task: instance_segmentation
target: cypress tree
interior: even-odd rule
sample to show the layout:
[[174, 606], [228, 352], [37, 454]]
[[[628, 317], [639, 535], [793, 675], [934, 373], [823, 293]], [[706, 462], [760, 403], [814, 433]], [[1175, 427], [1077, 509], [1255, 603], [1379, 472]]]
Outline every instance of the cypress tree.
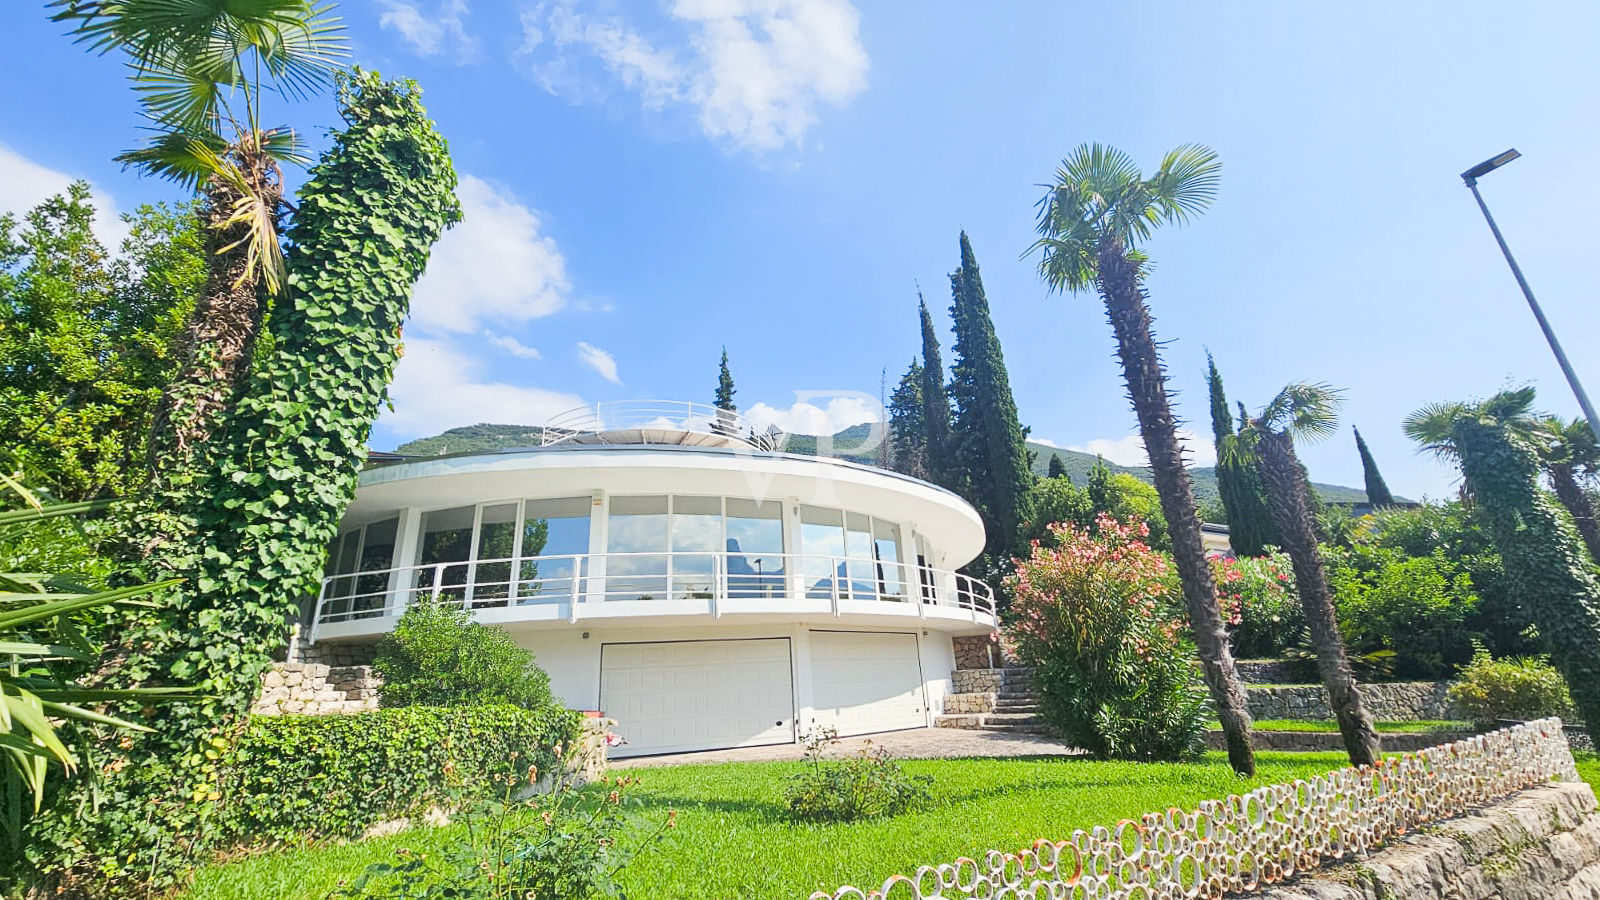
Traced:
[[923, 371], [919, 361], [914, 359], [889, 400], [889, 435], [890, 467], [896, 471], [920, 478], [928, 478], [927, 437], [924, 419], [924, 403], [922, 395]]
[[978, 267], [966, 233], [960, 233], [961, 267], [951, 274], [956, 361], [953, 367], [951, 391], [956, 409], [952, 432], [955, 464], [965, 473], [971, 498], [985, 520], [987, 569], [995, 571], [1023, 550], [1022, 524], [1031, 518], [1033, 476], [1030, 470], [1025, 440], [1004, 363], [1001, 346], [993, 326]]
[[715, 393], [714, 406], [718, 409], [730, 411], [736, 411], [737, 407], [734, 402], [733, 397], [736, 391], [729, 367], [728, 356], [724, 345], [721, 355], [718, 383]]
[[1059, 454], [1052, 454], [1048, 466], [1047, 477], [1052, 478], [1064, 477], [1067, 473]]
[[[1228, 518], [1230, 545], [1234, 553], [1243, 556], [1263, 555], [1267, 546], [1282, 544], [1278, 529], [1267, 502], [1265, 488], [1257, 468], [1254, 448], [1234, 434], [1234, 423], [1220, 374], [1209, 351], [1207, 379], [1217, 460], [1215, 471], [1219, 494]], [[1249, 419], [1240, 405], [1241, 427]]]
[[1395, 505], [1394, 498], [1379, 471], [1373, 458], [1358, 429], [1352, 426], [1359, 455], [1362, 463], [1367, 497], [1370, 505], [1376, 508]]
[[944, 369], [940, 346], [928, 308], [919, 289], [918, 294], [922, 350], [921, 370], [922, 374], [921, 395], [924, 407], [923, 424], [925, 432], [924, 449], [929, 477], [947, 488], [959, 489], [959, 482], [955, 477], [949, 459], [951, 436], [951, 415], [950, 402], [944, 380]]

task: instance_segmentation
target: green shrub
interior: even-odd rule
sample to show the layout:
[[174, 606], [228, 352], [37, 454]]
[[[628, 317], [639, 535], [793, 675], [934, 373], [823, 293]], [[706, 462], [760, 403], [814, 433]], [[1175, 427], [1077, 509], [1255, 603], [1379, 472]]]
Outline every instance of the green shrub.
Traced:
[[384, 680], [379, 692], [380, 704], [386, 707], [506, 704], [539, 711], [552, 703], [547, 674], [535, 664], [534, 654], [518, 646], [506, 631], [474, 622], [469, 612], [456, 604], [420, 603], [407, 610], [392, 632], [378, 644], [373, 670]]
[[1275, 552], [1262, 557], [1212, 558], [1213, 574], [1224, 616], [1228, 623], [1233, 653], [1239, 658], [1278, 658], [1292, 645], [1305, 626], [1303, 609], [1297, 597], [1290, 561], [1286, 554]]
[[813, 822], [849, 822], [910, 811], [931, 800], [932, 777], [907, 775], [884, 747], [873, 748], [870, 738], [856, 755], [842, 759], [824, 759], [824, 748], [838, 743], [836, 731], [830, 729], [811, 734], [806, 741], [806, 769], [791, 778], [784, 795], [792, 819]]
[[356, 836], [376, 821], [420, 815], [433, 806], [452, 808], [476, 798], [494, 795], [509, 778], [523, 776], [531, 765], [545, 772], [553, 771], [559, 759], [557, 747], [572, 749], [578, 737], [579, 715], [554, 706], [536, 712], [504, 705], [480, 707], [410, 707], [339, 716], [259, 716], [252, 718], [223, 777], [221, 824], [229, 843], [297, 843], [315, 839]]
[[1471, 658], [1475, 634], [1469, 624], [1481, 603], [1470, 578], [1441, 553], [1412, 558], [1393, 550], [1367, 554], [1365, 571], [1350, 564], [1348, 554], [1330, 555], [1330, 578], [1341, 629], [1353, 655], [1392, 652], [1393, 675], [1402, 678], [1445, 678]]
[[1459, 680], [1450, 686], [1449, 695], [1470, 720], [1487, 723], [1500, 718], [1525, 719], [1571, 715], [1573, 703], [1565, 680], [1546, 660], [1534, 657], [1516, 657], [1497, 660], [1481, 649], [1460, 672]]
[[1033, 667], [1042, 718], [1068, 742], [1101, 756], [1141, 760], [1182, 760], [1199, 756], [1207, 714], [1194, 651], [1184, 640], [1170, 560], [1143, 542], [1148, 526], [1135, 520], [1125, 524], [1102, 515], [1093, 533], [1069, 524], [1053, 527], [1054, 544], [1036, 546], [1030, 558], [1017, 561], [1016, 574], [1007, 580], [1014, 597], [1009, 632], [1023, 660]]

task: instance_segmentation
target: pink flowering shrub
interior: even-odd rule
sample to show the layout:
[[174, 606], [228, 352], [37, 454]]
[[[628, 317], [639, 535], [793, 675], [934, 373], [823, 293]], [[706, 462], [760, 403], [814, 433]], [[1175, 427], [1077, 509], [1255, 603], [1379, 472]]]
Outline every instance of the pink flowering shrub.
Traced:
[[1213, 558], [1211, 562], [1220, 605], [1228, 625], [1234, 655], [1245, 659], [1281, 657], [1286, 649], [1296, 646], [1305, 623], [1295, 587], [1291, 562], [1285, 553], [1275, 552], [1261, 557]]
[[1202, 749], [1201, 735], [1207, 715], [1194, 652], [1185, 639], [1170, 558], [1147, 545], [1148, 527], [1139, 521], [1120, 522], [1102, 514], [1092, 531], [1068, 523], [1051, 526], [1051, 544], [1035, 542], [1030, 558], [1017, 560], [1015, 574], [1007, 580], [1013, 596], [1009, 634], [1024, 662], [1033, 667], [1044, 719], [1066, 740], [1100, 756], [1145, 760], [1193, 759]]

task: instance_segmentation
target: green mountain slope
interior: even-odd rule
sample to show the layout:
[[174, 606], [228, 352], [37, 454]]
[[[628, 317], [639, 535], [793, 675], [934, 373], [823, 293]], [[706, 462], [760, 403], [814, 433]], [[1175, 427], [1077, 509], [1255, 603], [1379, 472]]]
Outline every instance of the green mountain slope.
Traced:
[[[441, 434], [404, 443], [395, 449], [396, 453], [409, 456], [426, 456], [539, 446], [542, 429], [536, 426], [479, 424], [451, 429]], [[878, 461], [876, 448], [868, 449], [871, 427], [864, 424], [850, 427], [832, 436], [786, 435], [785, 452], [807, 455], [817, 454], [819, 443], [831, 442], [831, 455], [870, 466]], [[1097, 458], [1090, 454], [1029, 442], [1026, 447], [1034, 454], [1033, 471], [1041, 476], [1046, 474], [1051, 455], [1060, 456], [1067, 473], [1079, 484], [1085, 484]], [[1214, 468], [1190, 468], [1197, 501], [1203, 504], [1216, 499], [1217, 491]], [[1362, 489], [1330, 484], [1313, 483], [1320, 496], [1328, 502], [1364, 502], [1366, 498]], [[1146, 482], [1152, 481], [1149, 469], [1142, 467], [1126, 467], [1107, 462], [1110, 470], [1130, 473]]]

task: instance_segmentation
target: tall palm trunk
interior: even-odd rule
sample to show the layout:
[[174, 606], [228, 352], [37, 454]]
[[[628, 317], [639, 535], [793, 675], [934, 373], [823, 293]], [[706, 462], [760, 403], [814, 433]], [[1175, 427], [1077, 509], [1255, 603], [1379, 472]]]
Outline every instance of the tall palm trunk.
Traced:
[[243, 186], [214, 175], [206, 184], [203, 220], [206, 236], [207, 282], [185, 326], [179, 369], [161, 397], [153, 418], [148, 462], [153, 480], [187, 472], [196, 450], [204, 446], [246, 376], [265, 310], [259, 267], [251, 261], [251, 222], [235, 220], [235, 211], [253, 196], [259, 208], [276, 211], [281, 204], [282, 190], [279, 168], [249, 136], [231, 146], [227, 155], [243, 176]]
[[1558, 500], [1570, 513], [1593, 562], [1600, 563], [1600, 526], [1592, 503], [1577, 481], [1571, 463], [1552, 463], [1547, 468]]
[[1218, 710], [1232, 769], [1241, 774], [1254, 775], [1255, 767], [1247, 694], [1232, 657], [1209, 564], [1205, 556], [1196, 504], [1165, 387], [1165, 374], [1151, 330], [1151, 320], [1137, 262], [1127, 258], [1123, 244], [1108, 238], [1099, 247], [1098, 285], [1118, 344], [1118, 352], [1168, 527], [1189, 618], [1204, 676]]
[[1319, 673], [1328, 693], [1351, 762], [1356, 765], [1374, 765], [1381, 757], [1380, 741], [1369, 712], [1364, 707], [1337, 624], [1332, 597], [1318, 547], [1309, 501], [1310, 488], [1288, 433], [1263, 429], [1260, 437], [1258, 463], [1274, 519], [1293, 567], [1298, 591], [1316, 653]]

